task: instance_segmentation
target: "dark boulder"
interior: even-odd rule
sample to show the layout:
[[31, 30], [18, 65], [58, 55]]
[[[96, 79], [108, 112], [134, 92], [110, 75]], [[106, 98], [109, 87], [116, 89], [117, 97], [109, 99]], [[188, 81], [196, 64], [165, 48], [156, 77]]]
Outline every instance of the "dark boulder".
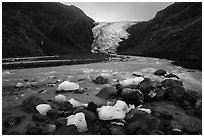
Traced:
[[128, 104], [134, 104], [136, 106], [140, 106], [138, 105], [143, 104], [144, 99], [143, 95], [141, 91], [137, 89], [124, 88], [122, 91], [121, 96], [124, 101]]
[[183, 128], [181, 130], [186, 133], [191, 134], [198, 134], [202, 133], [202, 122], [201, 122], [197, 120], [192, 119], [189, 119], [185, 120]]
[[65, 118], [58, 118], [54, 123], [57, 127], [58, 128], [66, 125], [67, 123], [67, 119]]
[[117, 92], [116, 88], [111, 86], [107, 86], [109, 87], [105, 87], [96, 94], [96, 96], [100, 97], [101, 98], [107, 99], [114, 98], [116, 96]]
[[113, 125], [110, 127], [111, 134], [114, 135], [125, 135], [125, 130], [123, 126], [119, 126]]
[[149, 117], [145, 115], [149, 115], [144, 111], [138, 110], [135, 108], [136, 109], [132, 109], [126, 114], [125, 121], [129, 123], [133, 122], [137, 120], [141, 121], [139, 120], [141, 120], [145, 122], [147, 122], [147, 117]]
[[31, 127], [27, 129], [26, 134], [29, 135], [42, 135], [43, 133], [43, 129], [42, 129], [38, 127]]
[[73, 109], [73, 105], [68, 101], [63, 101], [65, 102], [59, 102], [57, 103], [59, 107], [59, 110], [64, 111], [68, 111]]
[[174, 78], [181, 79], [176, 75], [171, 73], [164, 76], [166, 78]]
[[69, 125], [67, 126], [63, 126], [57, 129], [53, 132], [53, 135], [77, 135], [78, 133], [77, 127], [74, 125]]
[[190, 104], [190, 105], [194, 107], [196, 103], [198, 98], [199, 98], [199, 96], [197, 92], [193, 90], [188, 90], [186, 92], [185, 91], [184, 100], [188, 101]]
[[183, 83], [180, 81], [172, 79], [166, 79], [161, 82], [162, 86], [166, 88], [174, 86], [183, 86]]
[[29, 112], [37, 112], [36, 107], [37, 105], [41, 104], [45, 104], [47, 103], [40, 98], [35, 96], [30, 96], [30, 97], [23, 101], [22, 106], [23, 110]]
[[198, 118], [202, 118], [202, 98], [199, 98], [196, 103], [195, 106], [194, 112], [195, 114]]
[[173, 86], [169, 88], [166, 90], [167, 98], [168, 99], [172, 101], [174, 101], [178, 102], [182, 100], [184, 96], [186, 91], [185, 90], [182, 86], [180, 86], [176, 85], [178, 86]]
[[105, 78], [101, 76], [98, 76], [94, 81], [94, 83], [101, 84], [107, 84], [108, 82], [108, 78]]
[[148, 127], [149, 126], [145, 123], [140, 121], [135, 121], [127, 125], [126, 129], [126, 133], [130, 135], [132, 135], [136, 134], [136, 132], [142, 129], [147, 129]]
[[54, 119], [58, 117], [58, 110], [56, 109], [52, 109], [47, 112], [47, 116], [48, 116], [52, 119]]
[[42, 122], [48, 120], [50, 118], [48, 116], [39, 114], [40, 113], [36, 113], [32, 115], [32, 119], [35, 121], [39, 121]]
[[165, 99], [166, 95], [166, 89], [161, 88], [157, 88], [159, 89], [156, 89], [155, 93], [156, 91], [156, 94], [155, 99], [158, 100], [160, 100]]
[[96, 112], [98, 106], [93, 102], [89, 102], [87, 108], [87, 110], [89, 110], [93, 112]]
[[160, 69], [156, 71], [155, 70], [154, 75], [162, 76], [166, 74], [167, 72], [164, 70]]

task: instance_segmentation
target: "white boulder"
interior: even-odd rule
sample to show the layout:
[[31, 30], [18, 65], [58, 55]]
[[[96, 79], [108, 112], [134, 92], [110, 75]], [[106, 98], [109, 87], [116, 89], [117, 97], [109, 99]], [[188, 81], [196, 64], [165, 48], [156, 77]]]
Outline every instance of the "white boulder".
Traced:
[[51, 111], [51, 106], [48, 104], [38, 104], [40, 105], [36, 106], [37, 111], [41, 114], [43, 115], [47, 115], [47, 113], [50, 109]]
[[134, 78], [130, 78], [119, 82], [122, 86], [134, 85], [138, 85], [140, 82], [144, 80], [144, 78], [142, 77], [138, 77]]
[[23, 84], [22, 83], [18, 83], [14, 86], [17, 88], [19, 88], [23, 87]]
[[55, 100], [59, 102], [62, 102], [66, 101], [66, 97], [64, 96], [65, 95], [59, 94], [55, 96]]
[[81, 103], [78, 101], [72, 98], [69, 100], [68, 100], [73, 106], [74, 107], [84, 106], [87, 107], [89, 105], [87, 104]]
[[130, 111], [130, 109], [134, 108], [133, 106], [130, 106], [130, 108], [128, 106], [124, 101], [118, 100], [114, 106], [102, 106], [102, 107], [97, 109], [98, 115], [101, 120], [108, 120], [117, 119], [121, 119], [125, 118], [126, 114], [126, 113]]
[[67, 91], [78, 90], [79, 88], [79, 84], [73, 82], [65, 81], [60, 84], [58, 86], [57, 90], [60, 91], [62, 90]]
[[88, 130], [87, 125], [85, 118], [85, 117], [84, 113], [80, 112], [81, 113], [76, 113], [75, 115], [71, 115], [66, 118], [67, 120], [67, 126], [70, 125], [74, 124], [77, 128], [79, 132], [84, 132]]

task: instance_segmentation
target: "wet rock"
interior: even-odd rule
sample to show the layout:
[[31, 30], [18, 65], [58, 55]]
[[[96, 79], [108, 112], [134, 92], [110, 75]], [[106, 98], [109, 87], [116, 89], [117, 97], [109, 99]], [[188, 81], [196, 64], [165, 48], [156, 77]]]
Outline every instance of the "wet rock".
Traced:
[[107, 84], [108, 82], [108, 78], [102, 77], [103, 76], [98, 76], [94, 81], [94, 83], [101, 84]]
[[43, 129], [42, 129], [38, 127], [31, 127], [27, 129], [26, 134], [29, 135], [42, 135], [43, 133]]
[[77, 128], [79, 132], [84, 132], [88, 130], [87, 127], [87, 123], [86, 122], [84, 113], [77, 113], [74, 115], [70, 115], [72, 116], [67, 117], [67, 126], [70, 125], [74, 124]]
[[182, 86], [180, 86], [176, 85], [178, 86], [173, 86], [167, 89], [166, 91], [167, 99], [169, 99], [169, 100], [178, 102], [182, 100], [184, 96], [186, 91], [185, 90]]
[[181, 79], [176, 75], [171, 73], [164, 76], [166, 78], [174, 78]]
[[57, 109], [53, 109], [53, 108], [47, 112], [47, 116], [48, 116], [52, 119], [54, 119], [58, 117], [58, 110]]
[[49, 124], [46, 126], [47, 132], [54, 132], [56, 129], [56, 125], [50, 124]]
[[114, 125], [110, 127], [111, 134], [114, 135], [125, 135], [125, 130], [123, 126], [118, 126]]
[[116, 96], [117, 92], [116, 88], [111, 86], [107, 86], [109, 87], [105, 87], [96, 94], [96, 96], [100, 97], [101, 98], [107, 99], [114, 98]]
[[187, 119], [184, 123], [183, 122], [184, 126], [181, 130], [186, 133], [191, 134], [197, 134], [202, 133], [202, 122], [192, 119]]
[[167, 72], [164, 70], [160, 69], [156, 71], [155, 70], [154, 75], [162, 76], [166, 74]]
[[50, 105], [48, 104], [40, 104], [36, 106], [36, 110], [41, 114], [43, 115], [47, 115], [47, 112], [52, 109]]
[[96, 112], [98, 106], [93, 102], [89, 102], [87, 108], [89, 110], [93, 112]]
[[84, 113], [86, 121], [88, 120], [95, 121], [99, 119], [97, 113], [95, 113], [91, 111], [84, 109], [82, 112]]
[[183, 83], [181, 81], [172, 79], [166, 79], [161, 82], [162, 86], [166, 88], [174, 86], [183, 86]]
[[188, 101], [190, 104], [190, 105], [194, 107], [196, 103], [198, 98], [199, 98], [199, 96], [197, 92], [193, 90], [188, 90], [186, 92], [185, 91], [184, 100]]
[[136, 106], [140, 106], [138, 105], [143, 104], [144, 99], [143, 95], [141, 91], [137, 89], [124, 88], [122, 91], [121, 96], [124, 101], [128, 104], [134, 104]]
[[55, 100], [61, 102], [63, 102], [67, 100], [65, 96], [61, 94], [59, 94], [55, 96]]
[[73, 109], [73, 105], [68, 101], [63, 101], [65, 102], [58, 102], [59, 110], [64, 111], [68, 111]]
[[57, 127], [58, 128], [66, 125], [67, 123], [67, 119], [65, 118], [58, 118], [54, 123]]
[[37, 112], [36, 107], [37, 106], [40, 104], [44, 104], [47, 103], [40, 98], [35, 96], [30, 96], [30, 97], [23, 101], [22, 106], [23, 110], [29, 112]]
[[74, 125], [69, 125], [67, 126], [63, 126], [57, 129], [53, 132], [53, 135], [77, 135], [78, 133], [77, 127]]
[[79, 85], [77, 83], [66, 81], [62, 82], [62, 83], [58, 85], [57, 91], [60, 91], [58, 92], [63, 91], [61, 92], [66, 91], [64, 92], [68, 91], [72, 91], [77, 90], [79, 89]]
[[4, 122], [4, 126], [9, 127], [19, 125], [21, 122], [21, 117], [15, 117], [11, 116], [7, 118], [6, 118]]
[[144, 121], [145, 115], [146, 115], [148, 114], [144, 111], [139, 110], [136, 108], [134, 109], [132, 109], [126, 114], [125, 121], [129, 123], [136, 121], [134, 120], [139, 120], [143, 119]]
[[35, 121], [40, 121], [41, 122], [45, 121], [49, 119], [48, 116], [37, 113], [36, 113], [32, 115], [32, 119]]
[[126, 129], [126, 133], [130, 135], [132, 135], [136, 134], [136, 132], [142, 129], [144, 129], [148, 128], [148, 125], [146, 123], [139, 121], [135, 121], [127, 125]]

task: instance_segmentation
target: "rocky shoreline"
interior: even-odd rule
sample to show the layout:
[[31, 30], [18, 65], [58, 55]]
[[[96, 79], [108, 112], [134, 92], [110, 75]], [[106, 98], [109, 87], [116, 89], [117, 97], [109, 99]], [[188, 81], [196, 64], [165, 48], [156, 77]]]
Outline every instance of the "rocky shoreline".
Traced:
[[[58, 87], [55, 92], [55, 97], [44, 100], [36, 96], [31, 96], [25, 99], [22, 103], [20, 109], [30, 115], [32, 119], [33, 125], [28, 125], [24, 132], [11, 131], [10, 128], [18, 126], [26, 118], [23, 116], [8, 116], [3, 122], [3, 134], [19, 134], [38, 135], [36, 134], [45, 135], [75, 135], [79, 134], [84, 135], [88, 134], [95, 135], [123, 135], [127, 134], [132, 135], [179, 135], [202, 134], [202, 98], [196, 91], [185, 89], [182, 82], [178, 76], [163, 70], [156, 70], [153, 75], [166, 78], [160, 82], [147, 77], [140, 73], [133, 73], [131, 78], [123, 80], [116, 80], [114, 84], [105, 87], [96, 94], [97, 97], [107, 100], [107, 104], [98, 104], [93, 101], [91, 101], [86, 104], [74, 99], [75, 98], [68, 99], [62, 94], [73, 92], [76, 94], [84, 94], [86, 89], [81, 87], [76, 82], [64, 81], [59, 81], [56, 83]], [[94, 85], [103, 85], [108, 83], [109, 78], [103, 75], [91, 79], [91, 81]], [[164, 108], [169, 109], [173, 109], [175, 107], [182, 111], [181, 114], [176, 111], [160, 111], [154, 104], [164, 104]], [[15, 88], [21, 90], [25, 88], [22, 83], [17, 83]], [[186, 120], [182, 123], [178, 119], [186, 115]], [[165, 103], [171, 104], [165, 106]], [[174, 106], [172, 108], [167, 108], [170, 106]]]

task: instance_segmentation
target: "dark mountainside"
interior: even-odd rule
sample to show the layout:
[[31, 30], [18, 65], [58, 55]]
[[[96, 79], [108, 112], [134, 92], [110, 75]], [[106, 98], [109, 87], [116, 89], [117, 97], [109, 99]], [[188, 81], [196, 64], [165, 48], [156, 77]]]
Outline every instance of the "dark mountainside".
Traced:
[[2, 18], [3, 38], [2, 49], [3, 57], [19, 57], [28, 56], [51, 55], [63, 55], [71, 53], [81, 53], [85, 52], [87, 53], [91, 51], [91, 44], [93, 40], [93, 36], [92, 29], [94, 27], [93, 20], [85, 15], [83, 11], [74, 6], [68, 6], [58, 3], [47, 3], [39, 2], [35, 3], [29, 2], [25, 3], [21, 2], [14, 3], [8, 2], [2, 2]]
[[180, 65], [187, 68], [199, 69], [200, 71], [202, 68], [202, 2], [198, 3], [175, 3], [171, 5], [165, 9], [161, 11], [159, 11], [153, 19], [146, 22], [142, 22], [134, 25], [127, 29], [127, 32], [130, 34], [129, 39], [122, 41], [117, 49], [119, 54], [139, 55], [153, 57], [170, 59], [174, 61], [174, 64]]

